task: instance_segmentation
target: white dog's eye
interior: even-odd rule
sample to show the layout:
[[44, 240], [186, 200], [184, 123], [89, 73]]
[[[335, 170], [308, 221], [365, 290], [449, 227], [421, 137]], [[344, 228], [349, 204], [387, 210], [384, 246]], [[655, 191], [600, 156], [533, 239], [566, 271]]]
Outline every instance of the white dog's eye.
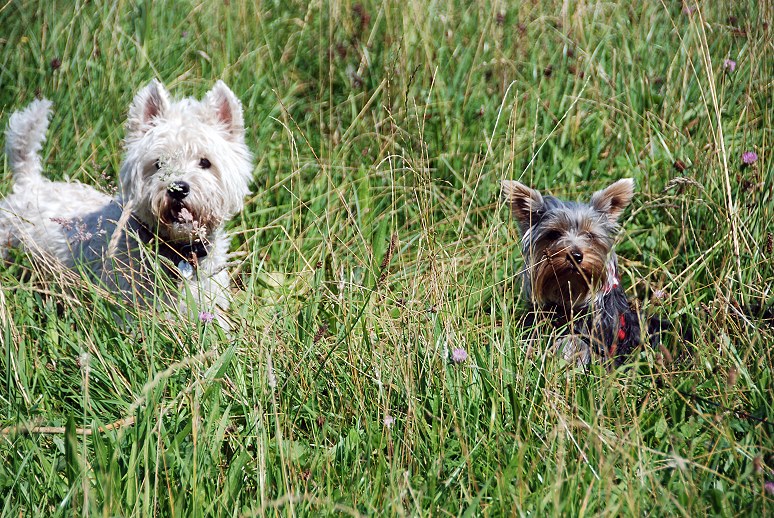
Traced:
[[154, 162], [154, 166], [156, 170], [159, 170], [160, 168], [160, 159], [158, 159]]
[[206, 158], [201, 158], [199, 163], [199, 167], [203, 169], [209, 169], [211, 166], [211, 162]]

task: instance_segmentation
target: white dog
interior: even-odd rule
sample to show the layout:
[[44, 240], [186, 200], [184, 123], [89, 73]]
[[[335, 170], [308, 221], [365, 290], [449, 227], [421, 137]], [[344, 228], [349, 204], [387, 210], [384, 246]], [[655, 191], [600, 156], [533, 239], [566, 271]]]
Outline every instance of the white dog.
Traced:
[[83, 272], [112, 291], [118, 291], [123, 298], [146, 308], [157, 301], [174, 302], [187, 314], [213, 315], [224, 326], [223, 313], [229, 302], [229, 276], [226, 270], [229, 239], [224, 231], [224, 223], [242, 208], [253, 170], [251, 154], [244, 141], [244, 126], [241, 104], [231, 90], [220, 80], [200, 102], [194, 99], [171, 100], [165, 88], [155, 80], [137, 94], [129, 110], [124, 161], [120, 170], [120, 196], [115, 199], [81, 183], [53, 182], [42, 177], [40, 151], [48, 125], [51, 101], [38, 100], [10, 117], [5, 150], [14, 180], [12, 193], [0, 202], [0, 254], [6, 259], [10, 247], [20, 247], [44, 264], [57, 264]]

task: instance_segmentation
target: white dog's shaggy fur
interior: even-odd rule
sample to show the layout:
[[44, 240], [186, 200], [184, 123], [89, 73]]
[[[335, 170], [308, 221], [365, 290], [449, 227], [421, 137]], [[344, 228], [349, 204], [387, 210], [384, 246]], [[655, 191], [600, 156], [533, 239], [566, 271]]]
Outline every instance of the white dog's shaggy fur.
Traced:
[[226, 269], [229, 240], [224, 231], [224, 223], [242, 209], [253, 168], [251, 154], [245, 143], [242, 106], [231, 90], [220, 80], [200, 102], [191, 98], [173, 101], [163, 86], [155, 80], [137, 94], [129, 110], [124, 160], [120, 172], [120, 195], [115, 199], [81, 183], [53, 182], [43, 178], [40, 152], [49, 121], [51, 102], [46, 100], [33, 101], [27, 108], [11, 116], [6, 136], [6, 152], [14, 180], [12, 193], [0, 202], [0, 255], [7, 259], [9, 247], [21, 247], [42, 263], [51, 261], [82, 272], [111, 290], [120, 292], [122, 298], [146, 307], [158, 299], [166, 299], [157, 281], [164, 280], [177, 287], [177, 305], [188, 314], [214, 314], [223, 325], [222, 312], [229, 304], [229, 277]]

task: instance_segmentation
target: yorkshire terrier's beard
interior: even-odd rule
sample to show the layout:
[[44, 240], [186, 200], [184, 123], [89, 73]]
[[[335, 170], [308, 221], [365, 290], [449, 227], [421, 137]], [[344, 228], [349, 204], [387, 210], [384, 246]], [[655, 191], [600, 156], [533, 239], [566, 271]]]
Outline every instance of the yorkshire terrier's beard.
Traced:
[[541, 247], [541, 252], [536, 256], [540, 258], [533, 264], [527, 265], [534, 304], [539, 307], [551, 307], [569, 316], [575, 308], [586, 306], [594, 295], [607, 282], [606, 252], [592, 249], [573, 249], [550, 242], [547, 246]]

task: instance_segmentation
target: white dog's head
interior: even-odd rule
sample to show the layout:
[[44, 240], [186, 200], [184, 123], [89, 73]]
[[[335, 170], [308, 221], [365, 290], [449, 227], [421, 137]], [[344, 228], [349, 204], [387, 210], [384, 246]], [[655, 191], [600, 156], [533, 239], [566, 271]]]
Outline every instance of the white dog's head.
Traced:
[[244, 141], [244, 125], [241, 103], [223, 81], [218, 81], [201, 101], [189, 98], [173, 102], [161, 83], [154, 80], [137, 94], [129, 110], [125, 147], [126, 155], [120, 173], [121, 192], [124, 203], [130, 203], [135, 214], [163, 238], [173, 242], [208, 241], [213, 232], [243, 207], [243, 199], [249, 192], [248, 184], [252, 174], [252, 156]]

